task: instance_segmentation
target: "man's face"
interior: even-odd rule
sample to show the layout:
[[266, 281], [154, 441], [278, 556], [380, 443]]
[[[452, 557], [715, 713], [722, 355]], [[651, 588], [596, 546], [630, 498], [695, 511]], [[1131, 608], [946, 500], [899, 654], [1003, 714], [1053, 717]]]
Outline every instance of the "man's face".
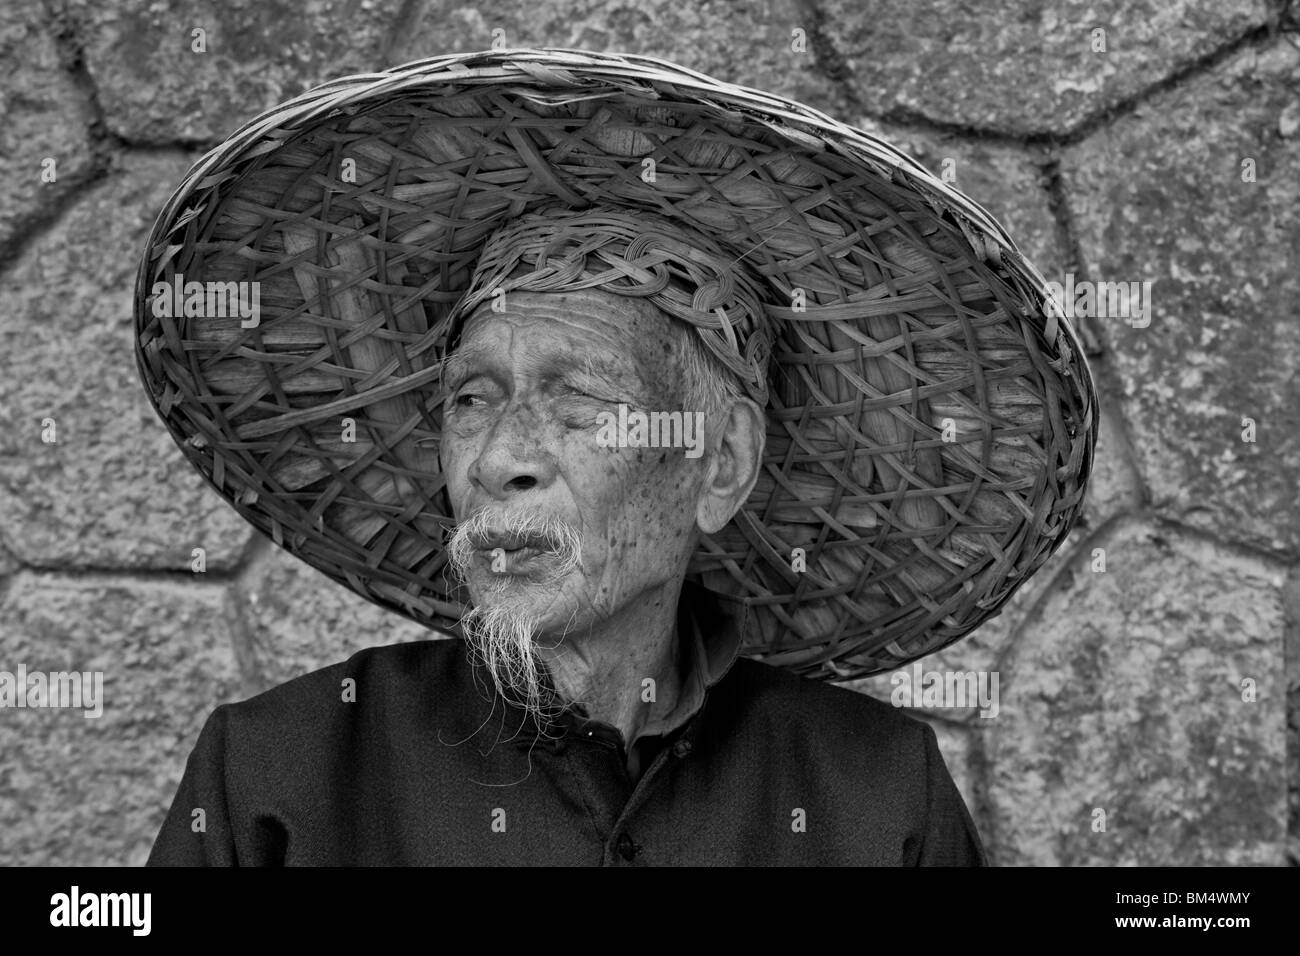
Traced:
[[579, 632], [608, 618], [638, 595], [684, 575], [693, 544], [697, 498], [706, 458], [686, 458], [686, 448], [604, 447], [597, 442], [600, 412], [618, 414], [620, 402], [642, 412], [683, 410], [685, 385], [669, 317], [647, 302], [589, 289], [555, 293], [510, 292], [503, 312], [492, 312], [486, 303], [470, 315], [448, 370], [441, 457], [454, 516], [461, 522], [486, 508], [485, 528], [502, 529], [507, 515], [536, 510], [579, 531], [581, 566], [565, 566], [560, 557], [517, 546], [518, 539], [474, 537], [465, 576], [474, 604], [509, 608], [536, 621], [540, 635], [560, 636], [570, 627]]

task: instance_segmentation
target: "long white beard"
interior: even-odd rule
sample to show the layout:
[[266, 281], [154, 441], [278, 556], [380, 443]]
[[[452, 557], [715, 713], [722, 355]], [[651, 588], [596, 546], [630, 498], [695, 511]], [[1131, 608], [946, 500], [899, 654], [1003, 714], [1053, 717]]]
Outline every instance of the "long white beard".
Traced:
[[536, 616], [512, 606], [492, 606], [476, 605], [461, 617], [462, 630], [472, 653], [485, 665], [498, 691], [520, 705], [540, 723], [544, 723], [551, 695], [550, 688], [542, 681], [541, 666], [536, 653], [540, 620]]
[[[574, 527], [537, 509], [505, 512], [482, 508], [457, 526], [447, 545], [448, 564], [461, 582], [468, 583], [470, 567], [476, 552], [486, 546], [486, 534], [493, 528], [508, 535], [539, 536], [546, 540], [546, 550], [557, 557], [554, 570], [542, 580], [516, 581], [504, 573], [486, 585], [484, 598], [461, 617], [462, 630], [470, 649], [486, 667], [499, 693], [515, 701], [544, 726], [553, 703], [553, 691], [543, 677], [543, 667], [537, 652], [543, 617], [529, 607], [526, 589], [538, 589], [560, 581], [572, 571], [581, 567], [581, 533]], [[519, 588], [519, 599], [508, 593]]]

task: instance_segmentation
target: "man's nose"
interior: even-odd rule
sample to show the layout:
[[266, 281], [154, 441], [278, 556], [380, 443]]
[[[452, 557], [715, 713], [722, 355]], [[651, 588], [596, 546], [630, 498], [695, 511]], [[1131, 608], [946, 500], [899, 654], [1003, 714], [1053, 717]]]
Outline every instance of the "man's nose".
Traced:
[[514, 400], [506, 407], [487, 435], [479, 454], [469, 468], [469, 478], [495, 498], [504, 499], [517, 492], [546, 487], [554, 480], [557, 470], [556, 458], [550, 446], [552, 430], [549, 423], [526, 403]]

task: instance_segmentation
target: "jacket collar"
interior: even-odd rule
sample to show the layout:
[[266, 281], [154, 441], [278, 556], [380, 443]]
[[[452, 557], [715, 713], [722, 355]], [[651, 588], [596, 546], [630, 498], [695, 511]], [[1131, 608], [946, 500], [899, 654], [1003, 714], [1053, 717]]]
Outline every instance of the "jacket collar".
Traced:
[[703, 706], [707, 692], [723, 678], [738, 658], [743, 643], [745, 618], [748, 608], [734, 599], [721, 597], [687, 580], [683, 585], [678, 607], [678, 632], [681, 656], [681, 684], [677, 704], [669, 714], [649, 721], [638, 733], [637, 737], [667, 734], [679, 728], [697, 714]]

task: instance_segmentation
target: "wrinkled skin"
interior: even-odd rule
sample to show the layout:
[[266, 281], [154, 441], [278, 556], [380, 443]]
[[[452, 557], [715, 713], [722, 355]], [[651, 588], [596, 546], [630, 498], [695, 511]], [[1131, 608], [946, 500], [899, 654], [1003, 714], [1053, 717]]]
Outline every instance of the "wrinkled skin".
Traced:
[[[563, 698], [585, 702], [592, 716], [617, 725], [629, 742], [640, 725], [671, 710], [677, 694], [675, 614], [680, 589], [699, 531], [717, 532], [744, 503], [757, 477], [763, 442], [762, 412], [750, 401], [735, 403], [722, 422], [705, 422], [708, 439], [703, 457], [688, 460], [680, 448], [607, 448], [596, 444], [598, 412], [617, 412], [620, 401], [641, 410], [683, 410], [686, 384], [668, 318], [650, 303], [591, 289], [552, 293], [510, 292], [503, 313], [483, 305], [468, 318], [455, 354], [464, 364], [449, 376], [441, 455], [453, 511], [460, 520], [478, 508], [540, 507], [576, 526], [582, 537], [582, 566], [555, 582], [546, 581], [546, 555], [511, 570], [505, 587], [486, 552], [474, 564], [467, 580], [473, 602], [515, 602], [542, 617], [538, 645]], [[650, 706], [641, 701], [642, 679], [655, 678], [658, 698]], [[584, 370], [588, 357], [609, 376], [595, 379]]]

